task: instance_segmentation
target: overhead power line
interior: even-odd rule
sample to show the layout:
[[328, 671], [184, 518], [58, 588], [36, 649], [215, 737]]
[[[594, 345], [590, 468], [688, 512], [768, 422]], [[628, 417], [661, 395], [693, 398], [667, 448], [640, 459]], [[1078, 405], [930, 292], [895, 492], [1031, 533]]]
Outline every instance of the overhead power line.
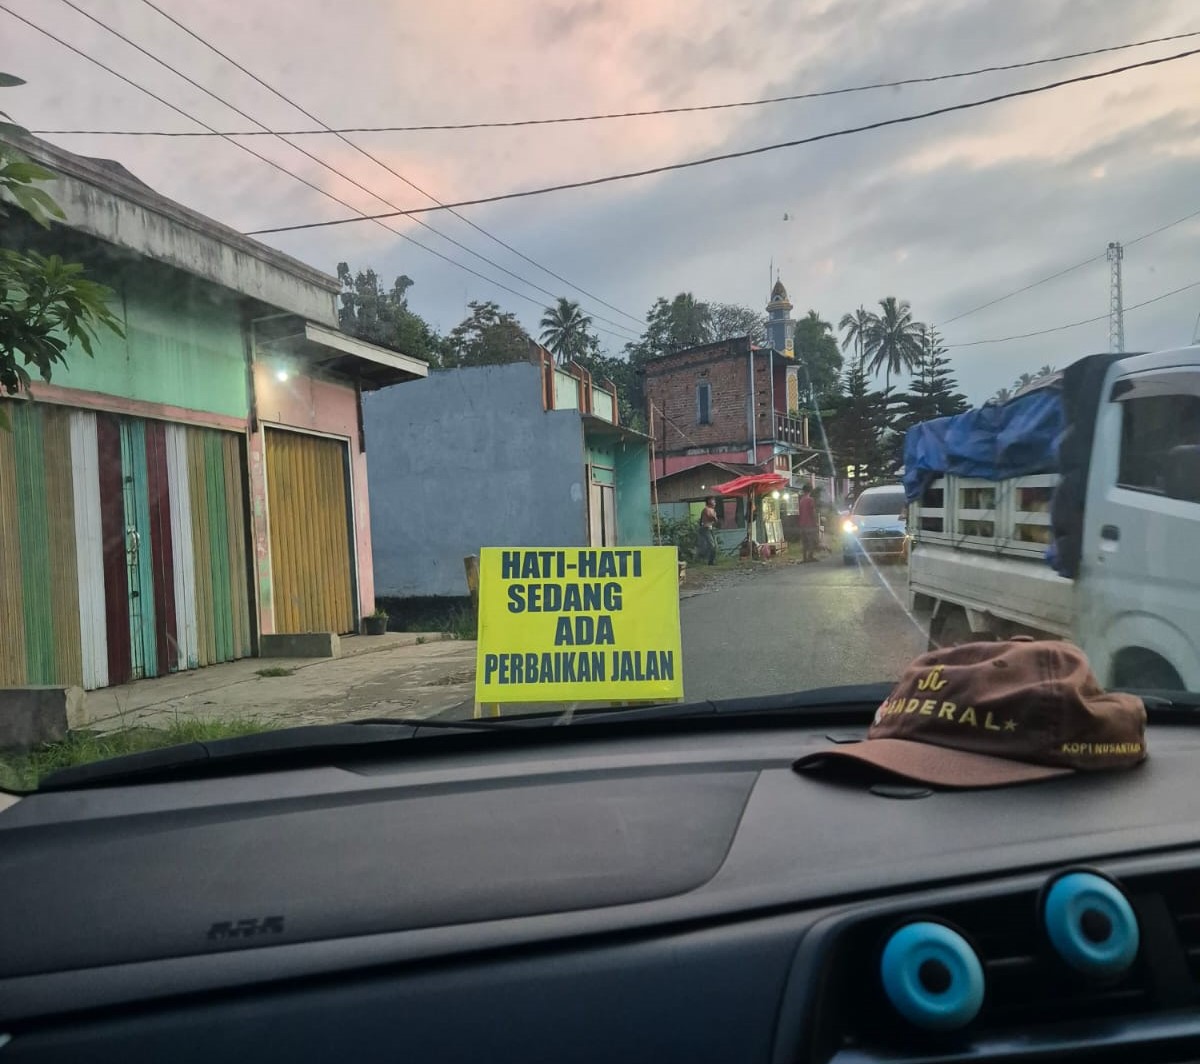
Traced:
[[1016, 296], [1059, 278], [1092, 263], [1105, 259], [1107, 253], [1100, 253], [1069, 266], [1047, 276], [946, 319], [939, 323], [934, 327], [941, 328], [968, 316], [989, 308]]
[[[263, 129], [267, 127], [235, 104], [219, 95], [81, 7], [73, 0], [61, 0], [64, 4], [88, 19], [159, 65], [247, 120], [260, 125]], [[552, 299], [558, 298], [558, 294], [525, 278], [421, 220], [414, 218], [415, 222], [432, 233], [505, 274]], [[281, 136], [280, 140], [327, 170], [384, 204], [399, 209], [396, 203], [378, 194], [359, 181], [300, 146]], [[595, 318], [632, 333], [626, 326], [594, 313]], [[412, 239], [390, 226], [383, 227], [407, 240]], [[442, 255], [444, 260], [461, 268], [466, 268], [452, 258]], [[330, 196], [344, 206], [346, 201]], [[417, 246], [430, 250], [418, 242]]]
[[777, 143], [661, 166], [520, 191], [460, 201], [450, 204], [412, 209], [408, 211], [265, 228], [249, 231], [248, 235], [259, 235], [335, 226], [366, 220], [427, 213], [440, 210], [494, 203], [538, 196], [550, 193], [597, 186], [755, 156], [777, 151], [978, 108], [1003, 101], [1035, 95], [1066, 86], [1100, 79], [1179, 60], [1200, 54], [1200, 49], [1192, 49], [1172, 55], [1134, 63], [1119, 67], [966, 102]]
[[[958, 343], [944, 344], [948, 348], [960, 348], [1002, 343], [1015, 340], [1031, 338], [1072, 329], [1086, 325], [1108, 320], [1110, 314], [1106, 312], [1097, 316], [1053, 327], [1004, 337]], [[1186, 291], [1200, 286], [1200, 281], [1195, 281], [1141, 302], [1124, 308], [1124, 313], [1128, 313]]]
[[[150, 0], [142, 0], [146, 5], [215, 54], [292, 107], [365, 157], [432, 202], [444, 206], [438, 198], [412, 181], [375, 155], [353, 142], [341, 132], [333, 130], [322, 119], [291, 99]], [[644, 324], [643, 320], [602, 299], [519, 250], [457, 211], [450, 208], [451, 214], [513, 254], [589, 299], [635, 322], [641, 328]], [[540, 291], [547, 291], [527, 280], [526, 282]], [[392, 206], [396, 206], [382, 197], [377, 197]], [[456, 241], [452, 241], [465, 250], [471, 251]], [[610, 321], [602, 316], [592, 314], [601, 320]], [[268, 132], [267, 126], [255, 122]], [[619, 322], [608, 322], [622, 328]], [[483, 259], [494, 266], [491, 260]], [[504, 270], [513, 276], [512, 271]]]
[[1200, 208], [1172, 221], [1159, 226], [1147, 232], [1122, 242], [1126, 248], [1158, 234], [1184, 222], [1200, 216]]
[[[940, 328], [1057, 279], [1085, 266], [1103, 260], [1107, 257], [1107, 252], [1102, 252], [1057, 271], [1047, 276], [1002, 295], [938, 323], [935, 327]], [[1122, 245], [1126, 248], [1199, 216], [1200, 208], [1163, 225], [1124, 241]]]
[[[968, 70], [765, 98], [676, 107], [601, 113], [549, 118], [412, 125], [328, 127], [313, 117], [323, 128], [273, 131], [281, 135], [296, 136], [355, 133], [413, 132], [492, 129], [579, 123], [704, 112], [755, 107], [933, 83], [1034, 67], [1200, 36], [1200, 30], [1182, 33], [1048, 57], [976, 68]], [[207, 132], [126, 130], [62, 129], [36, 131], [48, 135], [53, 134], [176, 137], [202, 137], [215, 135]], [[253, 136], [272, 135], [260, 131], [227, 131], [230, 136]]]
[[[1, 2], [0, 9], [65, 48], [185, 118], [211, 130], [207, 124], [161, 96], [11, 9]], [[538, 306], [542, 303], [459, 262], [414, 238], [381, 222], [383, 228], [435, 256], [512, 295]], [[234, 146], [323, 196], [351, 210], [358, 210], [354, 206], [273, 160], [236, 141], [229, 140]], [[610, 330], [597, 326], [597, 330], [614, 335]], [[617, 339], [626, 340], [625, 335], [619, 335]]]

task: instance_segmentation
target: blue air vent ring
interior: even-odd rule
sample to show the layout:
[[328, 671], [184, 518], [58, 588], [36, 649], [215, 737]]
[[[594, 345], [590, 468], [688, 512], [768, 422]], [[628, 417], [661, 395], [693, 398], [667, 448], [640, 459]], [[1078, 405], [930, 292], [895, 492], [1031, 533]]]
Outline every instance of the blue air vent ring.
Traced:
[[946, 925], [929, 921], [916, 921], [902, 926], [890, 936], [882, 952], [881, 973], [884, 991], [897, 1012], [916, 1027], [931, 1031], [951, 1031], [967, 1026], [979, 1012], [984, 998], [984, 973], [977, 954], [964, 937]]
[[1048, 937], [1056, 952], [1068, 966], [1084, 975], [1101, 978], [1117, 977], [1128, 970], [1137, 956], [1140, 938], [1138, 921], [1130, 903], [1117, 885], [1097, 873], [1079, 871], [1063, 874], [1050, 883], [1044, 895], [1042, 906], [1042, 919]]

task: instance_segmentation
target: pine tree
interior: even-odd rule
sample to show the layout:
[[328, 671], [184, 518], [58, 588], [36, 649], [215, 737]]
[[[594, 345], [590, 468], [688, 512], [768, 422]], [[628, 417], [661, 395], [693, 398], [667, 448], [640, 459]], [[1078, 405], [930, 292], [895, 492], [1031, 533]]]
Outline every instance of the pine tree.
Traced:
[[870, 390], [868, 375], [862, 363], [856, 360], [845, 371], [843, 392], [829, 401], [830, 411], [825, 424], [835, 468], [831, 471], [843, 476], [847, 466], [854, 468], [855, 491], [859, 490], [864, 474], [874, 475], [883, 471], [887, 459], [883, 446], [888, 426], [888, 408], [891, 398], [887, 392]]
[[924, 379], [927, 383], [927, 394], [931, 403], [934, 417], [947, 416], [963, 412], [970, 407], [965, 395], [957, 391], [958, 385], [952, 370], [952, 364], [940, 335], [936, 330], [931, 330], [928, 339], [928, 354], [923, 360]]
[[965, 396], [957, 391], [957, 384], [952, 371], [952, 365], [940, 336], [936, 330], [930, 330], [923, 338], [923, 353], [914, 371], [909, 392], [896, 397], [895, 402], [900, 411], [890, 426], [893, 433], [888, 442], [889, 458], [894, 468], [903, 464], [904, 438], [909, 428], [921, 422], [959, 413], [967, 409], [969, 405]]

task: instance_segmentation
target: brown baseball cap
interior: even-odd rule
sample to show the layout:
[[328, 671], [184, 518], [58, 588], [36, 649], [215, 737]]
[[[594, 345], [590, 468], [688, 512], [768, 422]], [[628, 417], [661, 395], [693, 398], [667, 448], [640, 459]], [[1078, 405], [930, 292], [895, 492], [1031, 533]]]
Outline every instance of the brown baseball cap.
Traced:
[[793, 766], [800, 771], [827, 759], [851, 759], [906, 779], [948, 788], [985, 788], [1039, 780], [1075, 772], [1131, 768], [1147, 758], [1143, 701], [1129, 694], [1105, 692], [1096, 680], [1081, 649], [1068, 643], [1020, 638], [1004, 642], [978, 642], [932, 651], [917, 658], [877, 711], [866, 739], [802, 757]]

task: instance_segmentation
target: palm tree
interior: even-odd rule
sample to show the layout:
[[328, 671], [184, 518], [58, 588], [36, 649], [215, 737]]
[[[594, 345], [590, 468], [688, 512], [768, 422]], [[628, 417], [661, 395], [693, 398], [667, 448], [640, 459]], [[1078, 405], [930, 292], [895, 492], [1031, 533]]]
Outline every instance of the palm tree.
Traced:
[[840, 320], [838, 328], [843, 334], [842, 343], [843, 351], [853, 345], [855, 350], [857, 362], [861, 366], [864, 356], [864, 344], [869, 331], [873, 315], [861, 305], [856, 311], [844, 314]]
[[832, 333], [833, 327], [831, 323], [823, 320], [815, 309], [810, 309], [805, 316], [805, 320], [816, 326], [821, 334]]
[[1012, 395], [1011, 391], [1007, 388], [1002, 387], [998, 390], [989, 401], [990, 402], [1000, 404], [1008, 401]]
[[1055, 367], [1049, 364], [1046, 364], [1037, 371], [1036, 376], [1038, 379], [1053, 375], [1056, 371]]
[[581, 311], [579, 304], [559, 296], [556, 306], [547, 308], [539, 324], [542, 329], [540, 340], [554, 355], [557, 362], [563, 364], [585, 352], [592, 319]]
[[1021, 389], [1032, 383], [1039, 377], [1036, 374], [1026, 372], [1019, 375], [1013, 386], [1013, 390], [1016, 391]]
[[864, 345], [869, 371], [876, 374], [880, 368], [885, 368], [885, 394], [890, 387], [890, 376], [893, 372], [910, 371], [919, 363], [924, 353], [924, 338], [927, 328], [924, 324], [913, 320], [911, 307], [908, 301], [889, 296], [880, 301], [881, 314], [871, 314]]

